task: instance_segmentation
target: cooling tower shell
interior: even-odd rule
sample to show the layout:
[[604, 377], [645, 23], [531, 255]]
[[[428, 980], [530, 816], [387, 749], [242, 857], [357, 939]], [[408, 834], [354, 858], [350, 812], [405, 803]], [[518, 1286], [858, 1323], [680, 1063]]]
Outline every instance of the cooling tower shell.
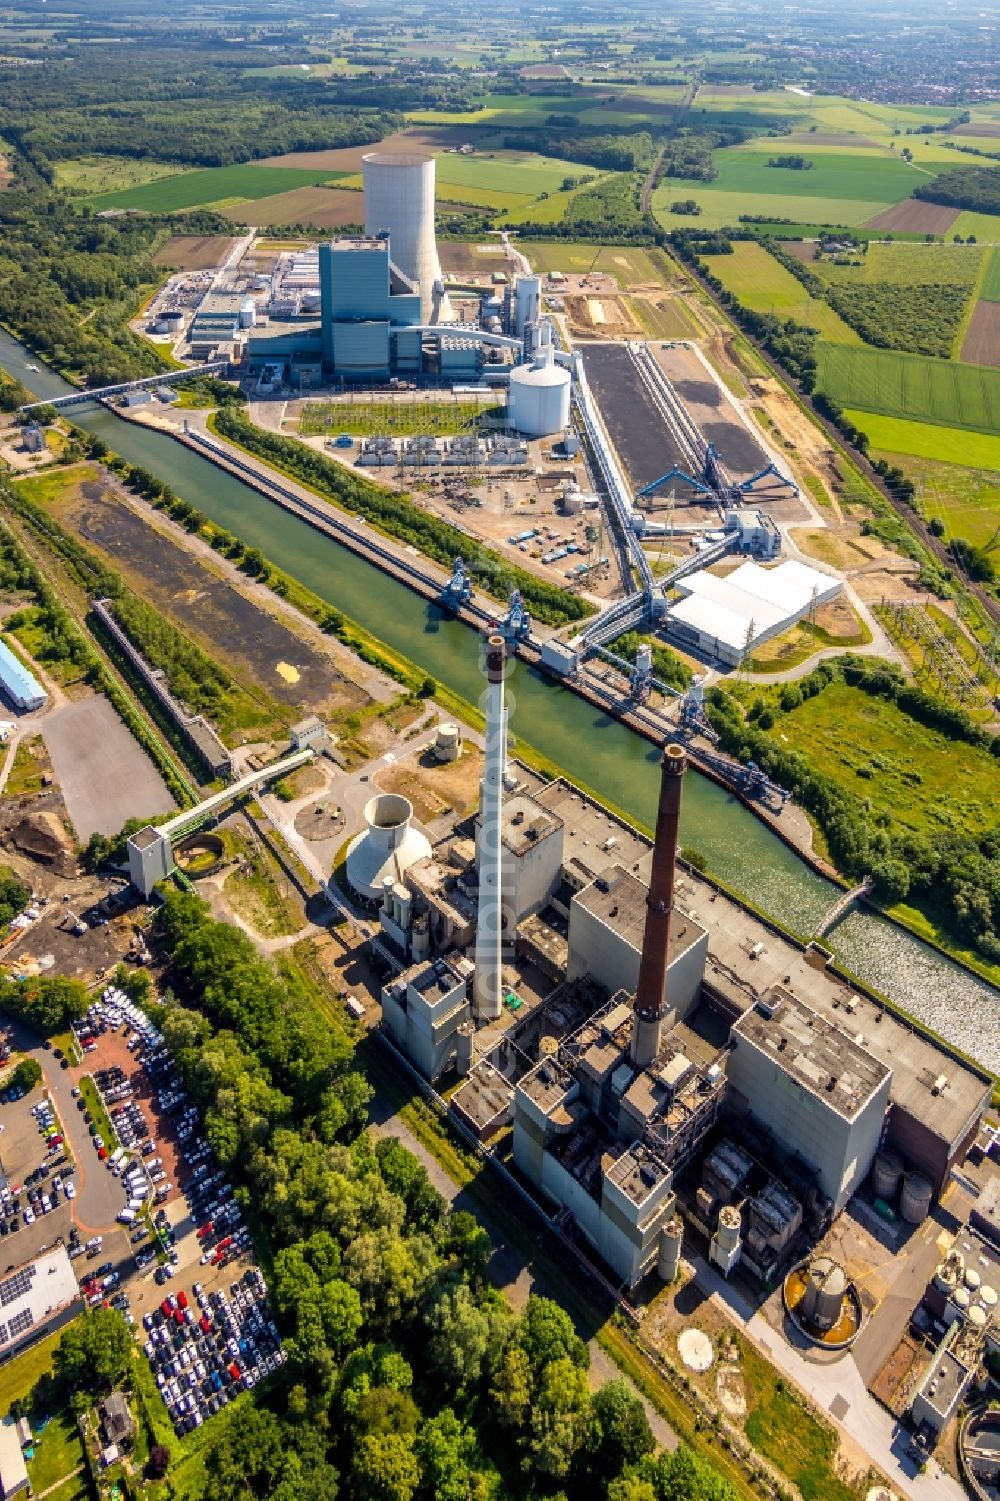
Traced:
[[391, 260], [404, 275], [419, 283], [422, 322], [431, 323], [434, 303], [434, 283], [443, 280], [435, 240], [435, 159], [431, 154], [398, 152], [371, 152], [362, 157], [366, 235], [389, 232]]
[[806, 1286], [802, 1301], [802, 1313], [805, 1320], [816, 1328], [822, 1330], [831, 1329], [840, 1319], [844, 1297], [847, 1291], [847, 1279], [843, 1268], [829, 1256], [819, 1256], [810, 1264]]
[[353, 839], [348, 850], [346, 865], [347, 879], [353, 890], [368, 902], [380, 903], [388, 896], [386, 881], [391, 880], [393, 888], [412, 863], [431, 854], [430, 842], [423, 833], [412, 827], [413, 808], [408, 799], [397, 793], [380, 793], [370, 799], [363, 810], [367, 828]]

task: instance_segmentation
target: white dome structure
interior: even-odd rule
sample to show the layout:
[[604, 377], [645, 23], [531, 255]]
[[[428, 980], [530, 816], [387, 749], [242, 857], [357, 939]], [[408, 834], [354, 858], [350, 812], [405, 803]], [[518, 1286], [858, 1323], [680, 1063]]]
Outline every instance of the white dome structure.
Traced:
[[426, 836], [412, 826], [413, 808], [407, 797], [393, 793], [379, 793], [369, 800], [363, 812], [368, 827], [349, 844], [346, 865], [347, 880], [353, 891], [369, 903], [380, 903], [383, 899], [387, 880], [394, 884], [402, 880], [404, 873], [416, 861], [431, 854], [431, 845]]
[[508, 419], [514, 430], [528, 437], [540, 438], [562, 433], [569, 423], [571, 376], [568, 369], [553, 362], [551, 347], [546, 347], [546, 351], [532, 363], [515, 367], [510, 374]]

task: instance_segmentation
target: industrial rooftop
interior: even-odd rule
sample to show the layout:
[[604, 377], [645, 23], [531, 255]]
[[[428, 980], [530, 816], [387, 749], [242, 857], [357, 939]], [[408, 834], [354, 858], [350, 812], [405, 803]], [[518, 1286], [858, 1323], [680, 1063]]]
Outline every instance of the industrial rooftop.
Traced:
[[776, 985], [758, 1005], [745, 1013], [735, 1025], [732, 1032], [771, 1056], [800, 1086], [848, 1119], [853, 1118], [892, 1072], [841, 1026], [824, 1019], [791, 993]]
[[[641, 950], [647, 907], [648, 887], [644, 880], [614, 864], [574, 898], [579, 905], [606, 924], [635, 948]], [[669, 938], [669, 963], [673, 961], [704, 936], [705, 930], [676, 905], [671, 912]]]

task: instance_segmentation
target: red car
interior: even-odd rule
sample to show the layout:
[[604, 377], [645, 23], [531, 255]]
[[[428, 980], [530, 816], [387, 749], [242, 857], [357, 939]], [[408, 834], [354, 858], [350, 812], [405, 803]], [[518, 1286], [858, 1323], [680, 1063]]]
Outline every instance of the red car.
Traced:
[[182, 1309], [178, 1307], [173, 1310], [173, 1317], [175, 1322], [178, 1326], [182, 1326], [184, 1323], [184, 1314]]
[[207, 1334], [211, 1331], [212, 1325], [210, 1320], [207, 1316], [203, 1315], [200, 1321], [200, 1327], [203, 1333]]
[[200, 1239], [204, 1239], [212, 1233], [214, 1228], [214, 1222], [210, 1221], [197, 1230], [197, 1237]]
[[240, 1379], [241, 1373], [239, 1368], [235, 1361], [229, 1365], [228, 1370], [229, 1374], [234, 1381]]
[[172, 1309], [171, 1305], [168, 1299], [165, 1298], [160, 1305], [161, 1311], [165, 1317], [169, 1317], [171, 1315]]
[[182, 1309], [186, 1309], [188, 1306], [188, 1298], [186, 1294], [183, 1290], [180, 1290], [177, 1295], [178, 1306]]

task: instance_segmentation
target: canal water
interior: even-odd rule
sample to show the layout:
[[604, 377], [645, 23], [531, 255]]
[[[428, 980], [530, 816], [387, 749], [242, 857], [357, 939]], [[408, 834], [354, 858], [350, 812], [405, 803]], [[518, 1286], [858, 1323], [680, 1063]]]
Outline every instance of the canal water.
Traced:
[[[167, 435], [124, 421], [97, 404], [75, 407], [69, 415], [129, 461], [150, 470], [204, 514], [262, 551], [277, 565], [466, 699], [477, 703], [484, 686], [473, 632], [390, 578]], [[876, 915], [856, 910], [826, 940], [849, 969], [990, 1068], [1000, 1071], [1000, 992]], [[655, 821], [658, 752], [639, 736], [519, 661], [510, 680], [512, 731], [576, 779], [649, 827]], [[700, 775], [686, 778], [681, 838], [706, 856], [712, 872], [790, 929], [809, 934], [836, 897], [837, 889], [803, 862], [745, 807]], [[45, 400], [67, 393], [71, 388], [50, 369], [26, 370], [31, 354], [0, 328], [0, 364]]]

